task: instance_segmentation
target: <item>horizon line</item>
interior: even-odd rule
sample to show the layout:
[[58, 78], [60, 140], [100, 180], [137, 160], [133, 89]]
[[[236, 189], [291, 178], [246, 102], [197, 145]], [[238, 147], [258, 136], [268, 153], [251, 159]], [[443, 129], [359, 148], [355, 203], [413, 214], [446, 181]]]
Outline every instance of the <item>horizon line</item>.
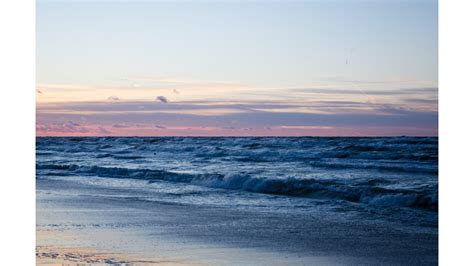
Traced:
[[267, 138], [271, 137], [276, 138], [298, 138], [311, 137], [324, 138], [343, 137], [350, 138], [348, 137], [361, 138], [398, 138], [402, 137], [431, 138], [438, 138], [440, 135], [332, 135], [334, 136], [326, 135], [297, 135], [299, 136], [291, 135], [206, 135], [142, 135], [36, 135], [35, 138], [43, 138], [47, 137], [52, 138], [85, 138], [100, 137], [135, 138], [157, 138], [161, 137], [165, 138], [178, 137], [190, 137], [197, 138], [195, 137], [210, 138], [223, 138], [227, 137], [238, 138], [255, 138], [262, 137]]

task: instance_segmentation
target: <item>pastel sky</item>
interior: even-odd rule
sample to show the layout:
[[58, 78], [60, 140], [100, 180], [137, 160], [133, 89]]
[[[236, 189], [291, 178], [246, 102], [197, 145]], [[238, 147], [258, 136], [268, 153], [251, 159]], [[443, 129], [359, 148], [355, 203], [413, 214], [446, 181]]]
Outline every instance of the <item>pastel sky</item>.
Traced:
[[333, 1], [176, 1], [172, 2], [158, 1], [37, 1], [37, 136], [121, 135], [126, 136], [214, 136], [218, 135], [335, 136], [438, 135], [438, 2], [429, 0], [393, 1], [386, 0], [374, 1], [337, 0]]

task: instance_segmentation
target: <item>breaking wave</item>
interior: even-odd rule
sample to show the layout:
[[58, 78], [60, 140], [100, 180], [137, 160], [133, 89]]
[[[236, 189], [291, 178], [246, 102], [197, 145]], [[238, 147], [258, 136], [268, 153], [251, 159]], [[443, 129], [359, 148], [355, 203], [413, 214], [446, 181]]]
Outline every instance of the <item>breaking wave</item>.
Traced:
[[43, 171], [43, 175], [52, 175], [75, 176], [79, 175], [86, 176], [90, 175], [102, 177], [135, 179], [146, 180], [150, 182], [161, 181], [184, 183], [215, 188], [240, 190], [258, 193], [337, 200], [374, 205], [394, 207], [404, 207], [417, 208], [437, 211], [438, 207], [437, 187], [426, 186], [422, 189], [390, 189], [379, 186], [388, 181], [373, 179], [362, 182], [344, 182], [344, 180], [320, 180], [309, 178], [299, 178], [291, 177], [280, 179], [261, 178], [243, 174], [199, 174], [179, 173], [162, 170], [123, 168], [117, 167], [83, 166], [72, 164], [36, 164], [37, 170]]

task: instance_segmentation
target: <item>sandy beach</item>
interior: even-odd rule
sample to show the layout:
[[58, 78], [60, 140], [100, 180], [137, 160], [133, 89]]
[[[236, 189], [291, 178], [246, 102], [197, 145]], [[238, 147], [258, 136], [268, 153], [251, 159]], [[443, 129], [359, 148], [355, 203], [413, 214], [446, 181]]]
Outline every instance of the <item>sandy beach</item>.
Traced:
[[375, 222], [371, 223], [347, 220], [345, 216], [331, 215], [331, 216], [288, 213], [256, 212], [219, 208], [144, 201], [128, 195], [138, 192], [130, 189], [112, 188], [98, 186], [92, 187], [64, 180], [37, 180], [37, 265], [53, 265], [57, 263], [77, 263], [71, 265], [96, 265], [125, 262], [134, 265], [285, 265], [375, 265], [379, 264], [394, 265], [433, 265], [437, 263], [437, 234], [429, 231], [425, 233], [414, 232], [407, 228], [390, 228]]

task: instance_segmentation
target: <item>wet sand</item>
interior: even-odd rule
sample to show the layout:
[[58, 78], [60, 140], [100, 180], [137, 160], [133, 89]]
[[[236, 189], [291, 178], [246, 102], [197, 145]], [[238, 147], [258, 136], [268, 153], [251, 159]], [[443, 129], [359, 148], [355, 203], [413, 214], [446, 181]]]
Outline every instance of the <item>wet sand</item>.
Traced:
[[51, 266], [56, 265], [69, 266], [86, 265], [90, 266], [105, 265], [130, 265], [143, 266], [166, 265], [201, 265], [190, 261], [178, 260], [179, 259], [174, 260], [163, 258], [143, 258], [135, 257], [122, 253], [105, 252], [105, 251], [96, 250], [89, 248], [68, 248], [56, 246], [38, 246], [36, 249], [36, 255], [37, 265], [44, 266]]

